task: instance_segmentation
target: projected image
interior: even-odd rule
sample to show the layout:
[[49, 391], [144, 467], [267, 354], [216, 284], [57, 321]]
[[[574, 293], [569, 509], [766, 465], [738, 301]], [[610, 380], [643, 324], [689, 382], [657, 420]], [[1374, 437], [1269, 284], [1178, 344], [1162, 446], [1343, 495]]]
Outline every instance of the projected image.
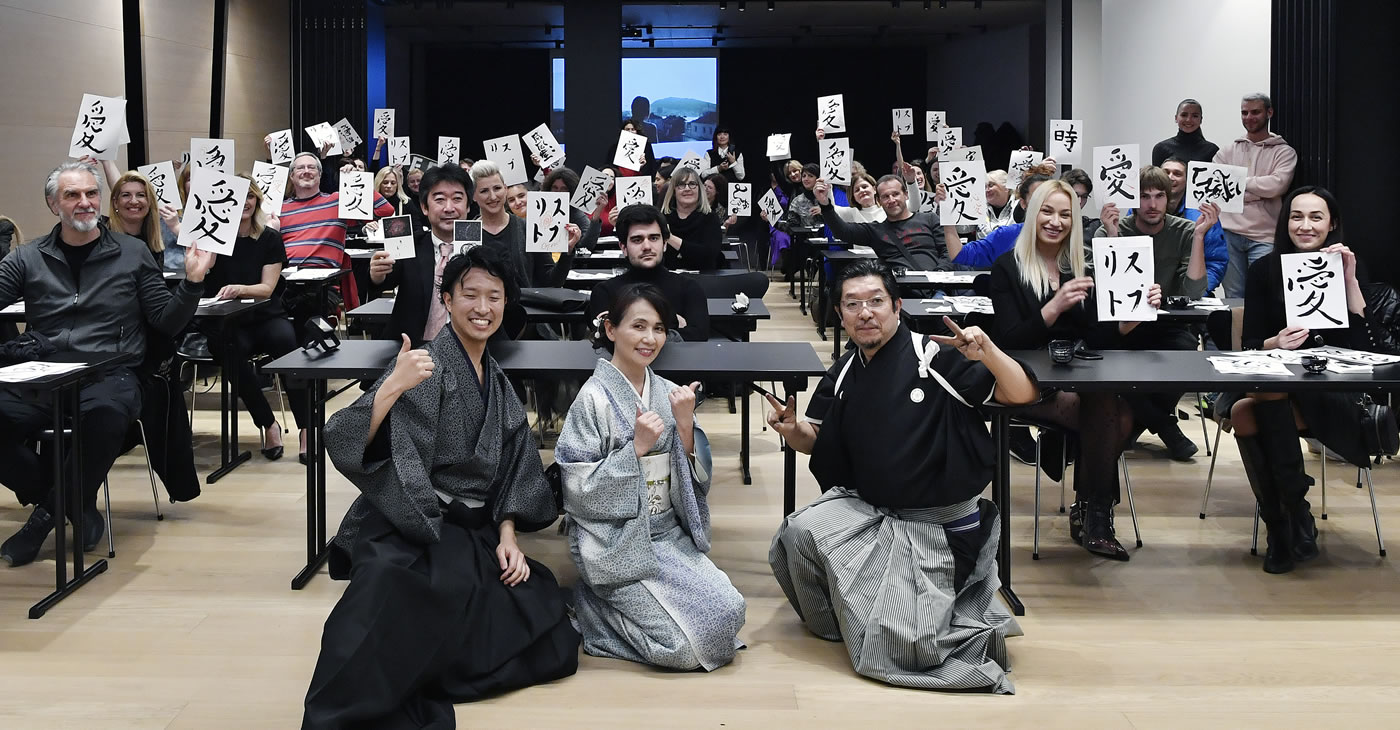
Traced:
[[708, 149], [717, 123], [717, 60], [713, 58], [651, 58], [623, 58], [622, 63], [622, 116], [638, 122], [639, 131], [652, 139], [655, 154], [659, 157], [680, 157], [693, 148], [697, 153]]
[[[622, 96], [620, 110], [622, 119], [637, 118], [644, 133], [651, 139], [655, 156], [682, 158], [689, 149], [701, 154], [710, 147], [717, 120], [717, 59], [713, 57], [629, 57], [622, 59]], [[551, 66], [551, 128], [562, 146], [565, 142], [564, 116], [565, 102], [565, 59], [553, 58]]]

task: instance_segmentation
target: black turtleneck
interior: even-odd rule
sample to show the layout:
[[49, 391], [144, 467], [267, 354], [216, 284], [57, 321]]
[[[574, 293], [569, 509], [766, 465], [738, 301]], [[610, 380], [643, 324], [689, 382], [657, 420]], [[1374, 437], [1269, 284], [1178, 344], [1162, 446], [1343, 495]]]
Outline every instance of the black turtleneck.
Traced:
[[1154, 146], [1152, 156], [1152, 165], [1160, 167], [1168, 158], [1175, 157], [1188, 161], [1211, 162], [1218, 151], [1219, 147], [1204, 138], [1202, 131], [1198, 128], [1195, 132], [1189, 133], [1179, 132], [1174, 136], [1158, 143]]
[[[705, 295], [696, 279], [670, 271], [662, 265], [650, 269], [630, 268], [623, 273], [608, 280], [596, 283], [592, 289], [587, 314], [590, 320], [600, 312], [610, 310], [617, 294], [628, 284], [650, 284], [657, 287], [679, 316], [685, 318], [686, 326], [678, 328], [682, 338], [687, 341], [706, 341], [709, 335], [708, 303]], [[674, 322], [667, 327], [676, 327]]]

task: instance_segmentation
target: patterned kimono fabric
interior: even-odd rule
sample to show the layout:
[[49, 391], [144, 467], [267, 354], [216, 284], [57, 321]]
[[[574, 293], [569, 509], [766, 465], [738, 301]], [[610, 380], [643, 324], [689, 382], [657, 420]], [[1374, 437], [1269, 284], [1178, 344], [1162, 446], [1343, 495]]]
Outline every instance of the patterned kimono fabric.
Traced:
[[371, 444], [366, 443], [374, 398], [384, 378], [352, 405], [336, 413], [326, 427], [327, 447], [337, 469], [362, 491], [345, 518], [332, 547], [331, 576], [351, 580], [326, 622], [320, 655], [305, 702], [304, 728], [454, 728], [454, 704], [572, 675], [576, 670], [579, 637], [566, 616], [565, 595], [548, 568], [530, 559], [530, 578], [511, 588], [502, 583], [496, 553], [500, 521], [513, 517], [518, 533], [545, 528], [557, 515], [522, 405], [489, 352], [483, 357], [481, 385], [450, 324], [427, 347], [436, 366], [430, 378], [398, 398]]
[[[556, 449], [556, 460], [563, 472], [566, 525], [580, 580], [574, 591], [576, 619], [586, 653], [680, 670], [713, 670], [730, 662], [741, 644], [736, 637], [745, 620], [745, 600], [707, 556], [710, 536], [707, 495], [710, 484], [708, 442], [697, 424], [694, 429], [696, 458], [687, 457], [677, 436], [668, 397], [676, 385], [648, 371], [644, 408], [659, 413], [667, 427], [647, 460], [637, 458], [632, 435], [640, 396], [613, 364], [601, 359], [570, 410]], [[669, 482], [653, 477], [650, 495], [646, 475], [656, 475], [658, 457], [663, 474], [669, 460]]]

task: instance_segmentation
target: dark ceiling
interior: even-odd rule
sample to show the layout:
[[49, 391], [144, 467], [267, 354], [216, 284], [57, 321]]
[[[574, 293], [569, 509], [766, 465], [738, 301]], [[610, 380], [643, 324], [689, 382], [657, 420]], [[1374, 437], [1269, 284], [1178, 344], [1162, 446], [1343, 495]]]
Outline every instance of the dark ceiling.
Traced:
[[[1044, 16], [1044, 0], [870, 0], [747, 0], [724, 2], [669, 2], [631, 3], [623, 5], [624, 48], [748, 47], [782, 45], [818, 46], [883, 45], [922, 45], [937, 39], [985, 32], [989, 29], [1039, 22]], [[568, 42], [563, 25], [564, 2], [435, 0], [374, 0], [385, 7], [385, 24], [391, 33], [411, 42], [442, 42], [521, 47], [551, 47]]]

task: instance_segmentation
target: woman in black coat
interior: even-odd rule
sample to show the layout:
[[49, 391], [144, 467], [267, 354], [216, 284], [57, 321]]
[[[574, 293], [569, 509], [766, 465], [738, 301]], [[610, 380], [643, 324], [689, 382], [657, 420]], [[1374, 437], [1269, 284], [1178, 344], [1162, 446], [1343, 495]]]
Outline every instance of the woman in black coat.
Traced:
[[[1042, 183], [1028, 201], [1028, 220], [1012, 251], [998, 258], [991, 271], [990, 294], [993, 301], [995, 340], [1007, 350], [1042, 348], [1054, 340], [1082, 341], [1089, 348], [1111, 347], [1136, 326], [1137, 322], [1099, 322], [1092, 290], [1093, 280], [1086, 261], [1081, 221], [1074, 191], [1062, 181], [1053, 180]], [[1093, 554], [1128, 561], [1129, 555], [1115, 537], [1112, 508], [1118, 497], [1117, 465], [1133, 423], [1128, 404], [1115, 393], [1056, 393], [1025, 411], [1027, 415], [1079, 434], [1079, 451], [1074, 474], [1075, 503], [1071, 509], [1071, 537]], [[1153, 284], [1147, 296], [1152, 307], [1160, 306], [1160, 286]]]
[[[1277, 226], [1274, 251], [1250, 265], [1246, 277], [1245, 311], [1241, 341], [1244, 349], [1302, 349], [1328, 345], [1360, 350], [1373, 350], [1371, 314], [1361, 293], [1368, 276], [1360, 259], [1343, 243], [1341, 214], [1335, 197], [1324, 188], [1308, 186], [1296, 190], [1285, 197]], [[1259, 393], [1223, 395], [1216, 408], [1228, 408], [1241, 458], [1267, 528], [1267, 551], [1263, 568], [1268, 573], [1283, 573], [1319, 554], [1316, 525], [1305, 497], [1311, 479], [1305, 474], [1299, 437], [1301, 429], [1358, 467], [1369, 466], [1357, 393], [1328, 392], [1324, 393]], [[1288, 325], [1284, 302], [1283, 255], [1308, 252], [1342, 255], [1343, 287], [1347, 303], [1348, 319], [1325, 329], [1309, 329]]]

